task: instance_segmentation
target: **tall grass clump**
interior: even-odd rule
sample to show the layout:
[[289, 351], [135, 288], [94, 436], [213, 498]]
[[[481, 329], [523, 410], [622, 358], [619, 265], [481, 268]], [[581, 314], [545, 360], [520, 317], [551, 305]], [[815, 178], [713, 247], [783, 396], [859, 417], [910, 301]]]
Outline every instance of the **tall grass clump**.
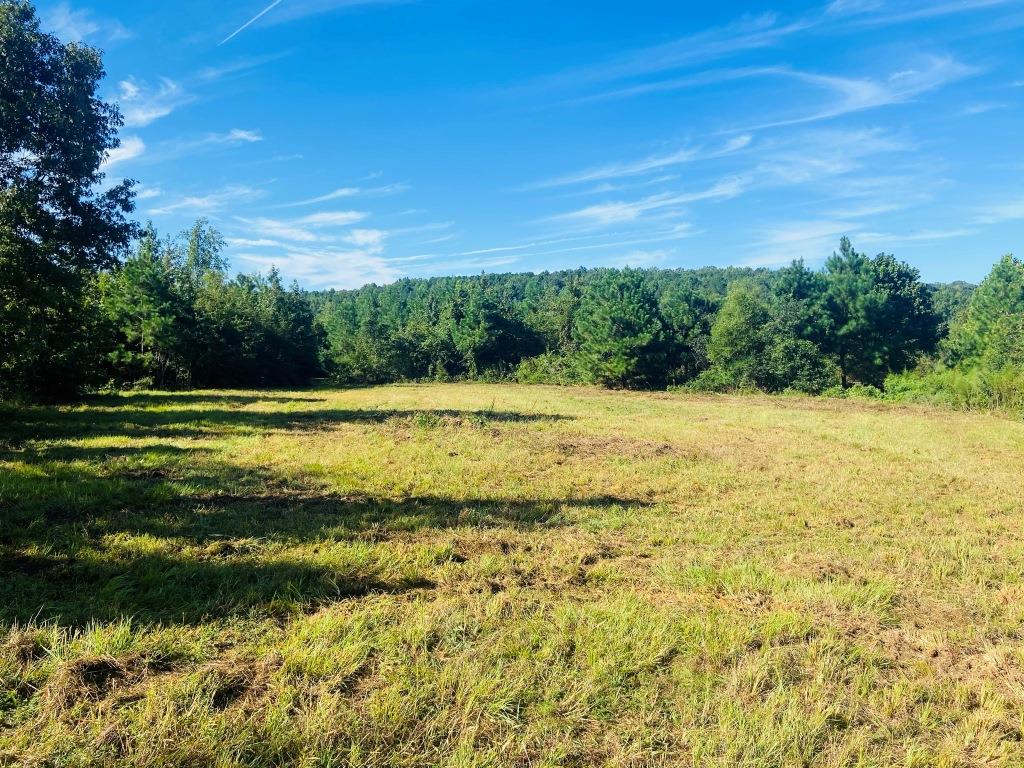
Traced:
[[1007, 367], [993, 370], [982, 368], [963, 370], [951, 368], [938, 368], [925, 372], [910, 372], [892, 375], [887, 378], [885, 388], [886, 399], [898, 402], [920, 403], [953, 408], [959, 410], [989, 410], [1024, 415], [1024, 370]]

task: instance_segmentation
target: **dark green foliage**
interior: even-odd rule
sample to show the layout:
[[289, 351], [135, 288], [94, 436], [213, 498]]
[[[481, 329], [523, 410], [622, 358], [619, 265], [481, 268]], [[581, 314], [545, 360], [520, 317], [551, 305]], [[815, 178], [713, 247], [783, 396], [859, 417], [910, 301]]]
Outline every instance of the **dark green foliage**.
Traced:
[[372, 285], [357, 291], [329, 291], [311, 296], [327, 333], [329, 350], [324, 364], [339, 383], [382, 383], [394, 381], [511, 376], [521, 361], [552, 348], [565, 349], [569, 341], [575, 298], [571, 289], [546, 275], [504, 275], [473, 278], [437, 278], [429, 280], [401, 280], [384, 288]]
[[[880, 386], [887, 374], [906, 369], [935, 346], [940, 321], [931, 302], [932, 289], [919, 282], [917, 271], [887, 255], [867, 258], [845, 241], [825, 271], [813, 271], [799, 261], [781, 270], [724, 269], [625, 271], [605, 270], [404, 280], [388, 285], [310, 295], [329, 337], [325, 365], [338, 383], [361, 384], [409, 380], [506, 377], [535, 382], [574, 383], [582, 378], [615, 387], [654, 387], [698, 381], [700, 387], [720, 389], [754, 388], [816, 392], [836, 384], [837, 370], [845, 372], [845, 383]], [[735, 294], [728, 312], [722, 309], [731, 288], [741, 283], [747, 287]], [[718, 325], [718, 337], [712, 354], [713, 327]]]
[[660, 303], [660, 311], [665, 323], [669, 346], [669, 377], [672, 382], [681, 383], [693, 379], [708, 367], [708, 344], [711, 332], [711, 326], [718, 306], [715, 298], [701, 293], [693, 284], [671, 285], [662, 297]]
[[540, 339], [520, 319], [510, 303], [504, 305], [494, 291], [487, 291], [481, 283], [474, 282], [462, 285], [455, 299], [450, 306], [452, 335], [453, 342], [461, 357], [464, 370], [468, 376], [475, 377], [485, 372], [502, 372], [515, 365], [523, 358], [543, 351]]
[[0, 350], [0, 396], [63, 397], [77, 393], [97, 367], [98, 356], [91, 343], [98, 320], [93, 283], [97, 270], [112, 265], [133, 234], [133, 226], [125, 217], [132, 209], [132, 184], [126, 181], [101, 192], [101, 165], [106, 153], [120, 145], [116, 134], [122, 120], [115, 106], [102, 102], [96, 94], [104, 73], [99, 51], [76, 43], [63, 44], [54, 36], [42, 33], [32, 6], [25, 1], [0, 1]]
[[185, 342], [182, 321], [187, 306], [176, 291], [173, 259], [169, 253], [159, 254], [160, 245], [155, 230], [150, 223], [144, 231], [135, 253], [127, 259], [121, 268], [101, 276], [100, 285], [103, 309], [112, 329], [120, 338], [108, 355], [109, 361], [121, 381], [150, 381], [162, 388], [183, 374], [176, 368]]
[[959, 315], [966, 309], [971, 297], [977, 286], [963, 281], [955, 281], [951, 283], [938, 283], [932, 285], [932, 301], [935, 312], [939, 319], [939, 338], [945, 338], [949, 333], [951, 326]]
[[952, 364], [969, 367], [978, 366], [994, 370], [1009, 367], [1024, 368], [1024, 263], [1007, 254], [996, 264], [992, 271], [973, 293], [966, 307], [954, 322], [944, 350], [946, 360]]
[[222, 254], [223, 238], [203, 220], [176, 240], [160, 243], [151, 225], [146, 228], [135, 252], [123, 265], [100, 278], [101, 302], [114, 343], [108, 353], [109, 376], [116, 385], [140, 383], [161, 387], [286, 386], [307, 384], [321, 370], [319, 358], [323, 337], [307, 298], [296, 286], [285, 290], [275, 270], [265, 277], [241, 275], [229, 280]]
[[837, 382], [834, 366], [826, 360], [817, 344], [801, 335], [807, 332], [807, 318], [811, 310], [801, 301], [791, 296], [774, 296], [762, 285], [750, 282], [739, 282], [732, 285], [712, 328], [708, 350], [711, 367], [696, 382], [695, 387], [706, 389], [758, 389], [774, 393], [790, 389], [817, 394]]
[[646, 283], [642, 271], [626, 269], [620, 272], [610, 271], [604, 273], [590, 285], [581, 302], [576, 321], [576, 336], [583, 368], [592, 380], [604, 386], [615, 388], [656, 388], [665, 384], [668, 362], [665, 324], [660, 312], [656, 295]]
[[839, 253], [833, 255], [826, 264], [826, 305], [832, 322], [828, 332], [827, 350], [835, 355], [844, 386], [853, 381], [880, 386], [888, 373], [907, 370], [920, 354], [934, 351], [938, 338], [938, 319], [933, 308], [929, 288], [921, 282], [917, 270], [887, 254], [880, 254], [872, 259], [855, 251], [847, 238], [843, 238]]

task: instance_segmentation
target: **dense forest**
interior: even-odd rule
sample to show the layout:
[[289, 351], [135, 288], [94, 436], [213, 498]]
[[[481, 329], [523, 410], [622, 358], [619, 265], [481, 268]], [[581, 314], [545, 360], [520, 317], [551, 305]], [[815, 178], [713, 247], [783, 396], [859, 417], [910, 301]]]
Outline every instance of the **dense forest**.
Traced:
[[1024, 394], [1024, 263], [1006, 255], [977, 289], [968, 284], [927, 285], [916, 269], [886, 253], [869, 258], [845, 239], [818, 271], [798, 261], [783, 269], [589, 270], [408, 280], [351, 291], [309, 292], [283, 285], [279, 274], [231, 276], [220, 234], [205, 219], [177, 237], [161, 237], [151, 225], [135, 225], [133, 182], [105, 183], [102, 160], [119, 144], [120, 113], [96, 95], [104, 74], [98, 50], [42, 33], [31, 4], [5, 1], [0, 6], [0, 311], [0, 397], [7, 399], [62, 399], [100, 388], [258, 387], [303, 385], [321, 377], [346, 386], [417, 380], [487, 379], [652, 389], [682, 387], [705, 391], [753, 390], [900, 397], [969, 406], [1021, 408]]
[[939, 285], [923, 284], [917, 270], [885, 253], [869, 258], [844, 239], [821, 270], [811, 270], [799, 261], [779, 270], [727, 268], [687, 270], [580, 270], [551, 273], [403, 280], [387, 286], [309, 294], [326, 335], [323, 370], [338, 383], [359, 384], [421, 379], [482, 378], [551, 383], [592, 383], [625, 388], [683, 387], [706, 391], [758, 390], [902, 397], [969, 406], [1019, 406], [1024, 347], [1024, 264], [1007, 255], [978, 288], [963, 282]]

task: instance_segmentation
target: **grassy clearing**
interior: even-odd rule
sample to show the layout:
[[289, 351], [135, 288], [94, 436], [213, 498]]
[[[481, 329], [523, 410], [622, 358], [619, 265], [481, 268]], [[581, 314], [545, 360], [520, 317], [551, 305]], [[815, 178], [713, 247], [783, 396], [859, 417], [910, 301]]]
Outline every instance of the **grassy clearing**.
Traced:
[[501, 385], [423, 385], [333, 392], [144, 394], [98, 399], [82, 407], [22, 409], [0, 416], [0, 764], [50, 765], [561, 766], [1009, 766], [1024, 763], [1024, 424], [990, 417], [840, 401], [640, 394]]

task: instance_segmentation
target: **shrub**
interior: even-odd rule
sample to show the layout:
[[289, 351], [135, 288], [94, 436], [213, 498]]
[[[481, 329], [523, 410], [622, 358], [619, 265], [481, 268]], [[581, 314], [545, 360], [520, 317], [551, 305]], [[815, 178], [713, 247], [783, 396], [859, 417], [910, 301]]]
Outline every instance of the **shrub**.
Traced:
[[886, 379], [886, 399], [901, 402], [921, 403], [955, 408], [961, 410], [993, 410], [1024, 415], [1024, 370], [1013, 368], [993, 370], [978, 368], [963, 370], [943, 368], [892, 375]]
[[552, 352], [547, 352], [541, 355], [524, 359], [515, 370], [513, 377], [518, 383], [535, 384], [550, 384], [568, 386], [586, 383], [586, 378], [581, 371], [577, 361], [571, 357]]

